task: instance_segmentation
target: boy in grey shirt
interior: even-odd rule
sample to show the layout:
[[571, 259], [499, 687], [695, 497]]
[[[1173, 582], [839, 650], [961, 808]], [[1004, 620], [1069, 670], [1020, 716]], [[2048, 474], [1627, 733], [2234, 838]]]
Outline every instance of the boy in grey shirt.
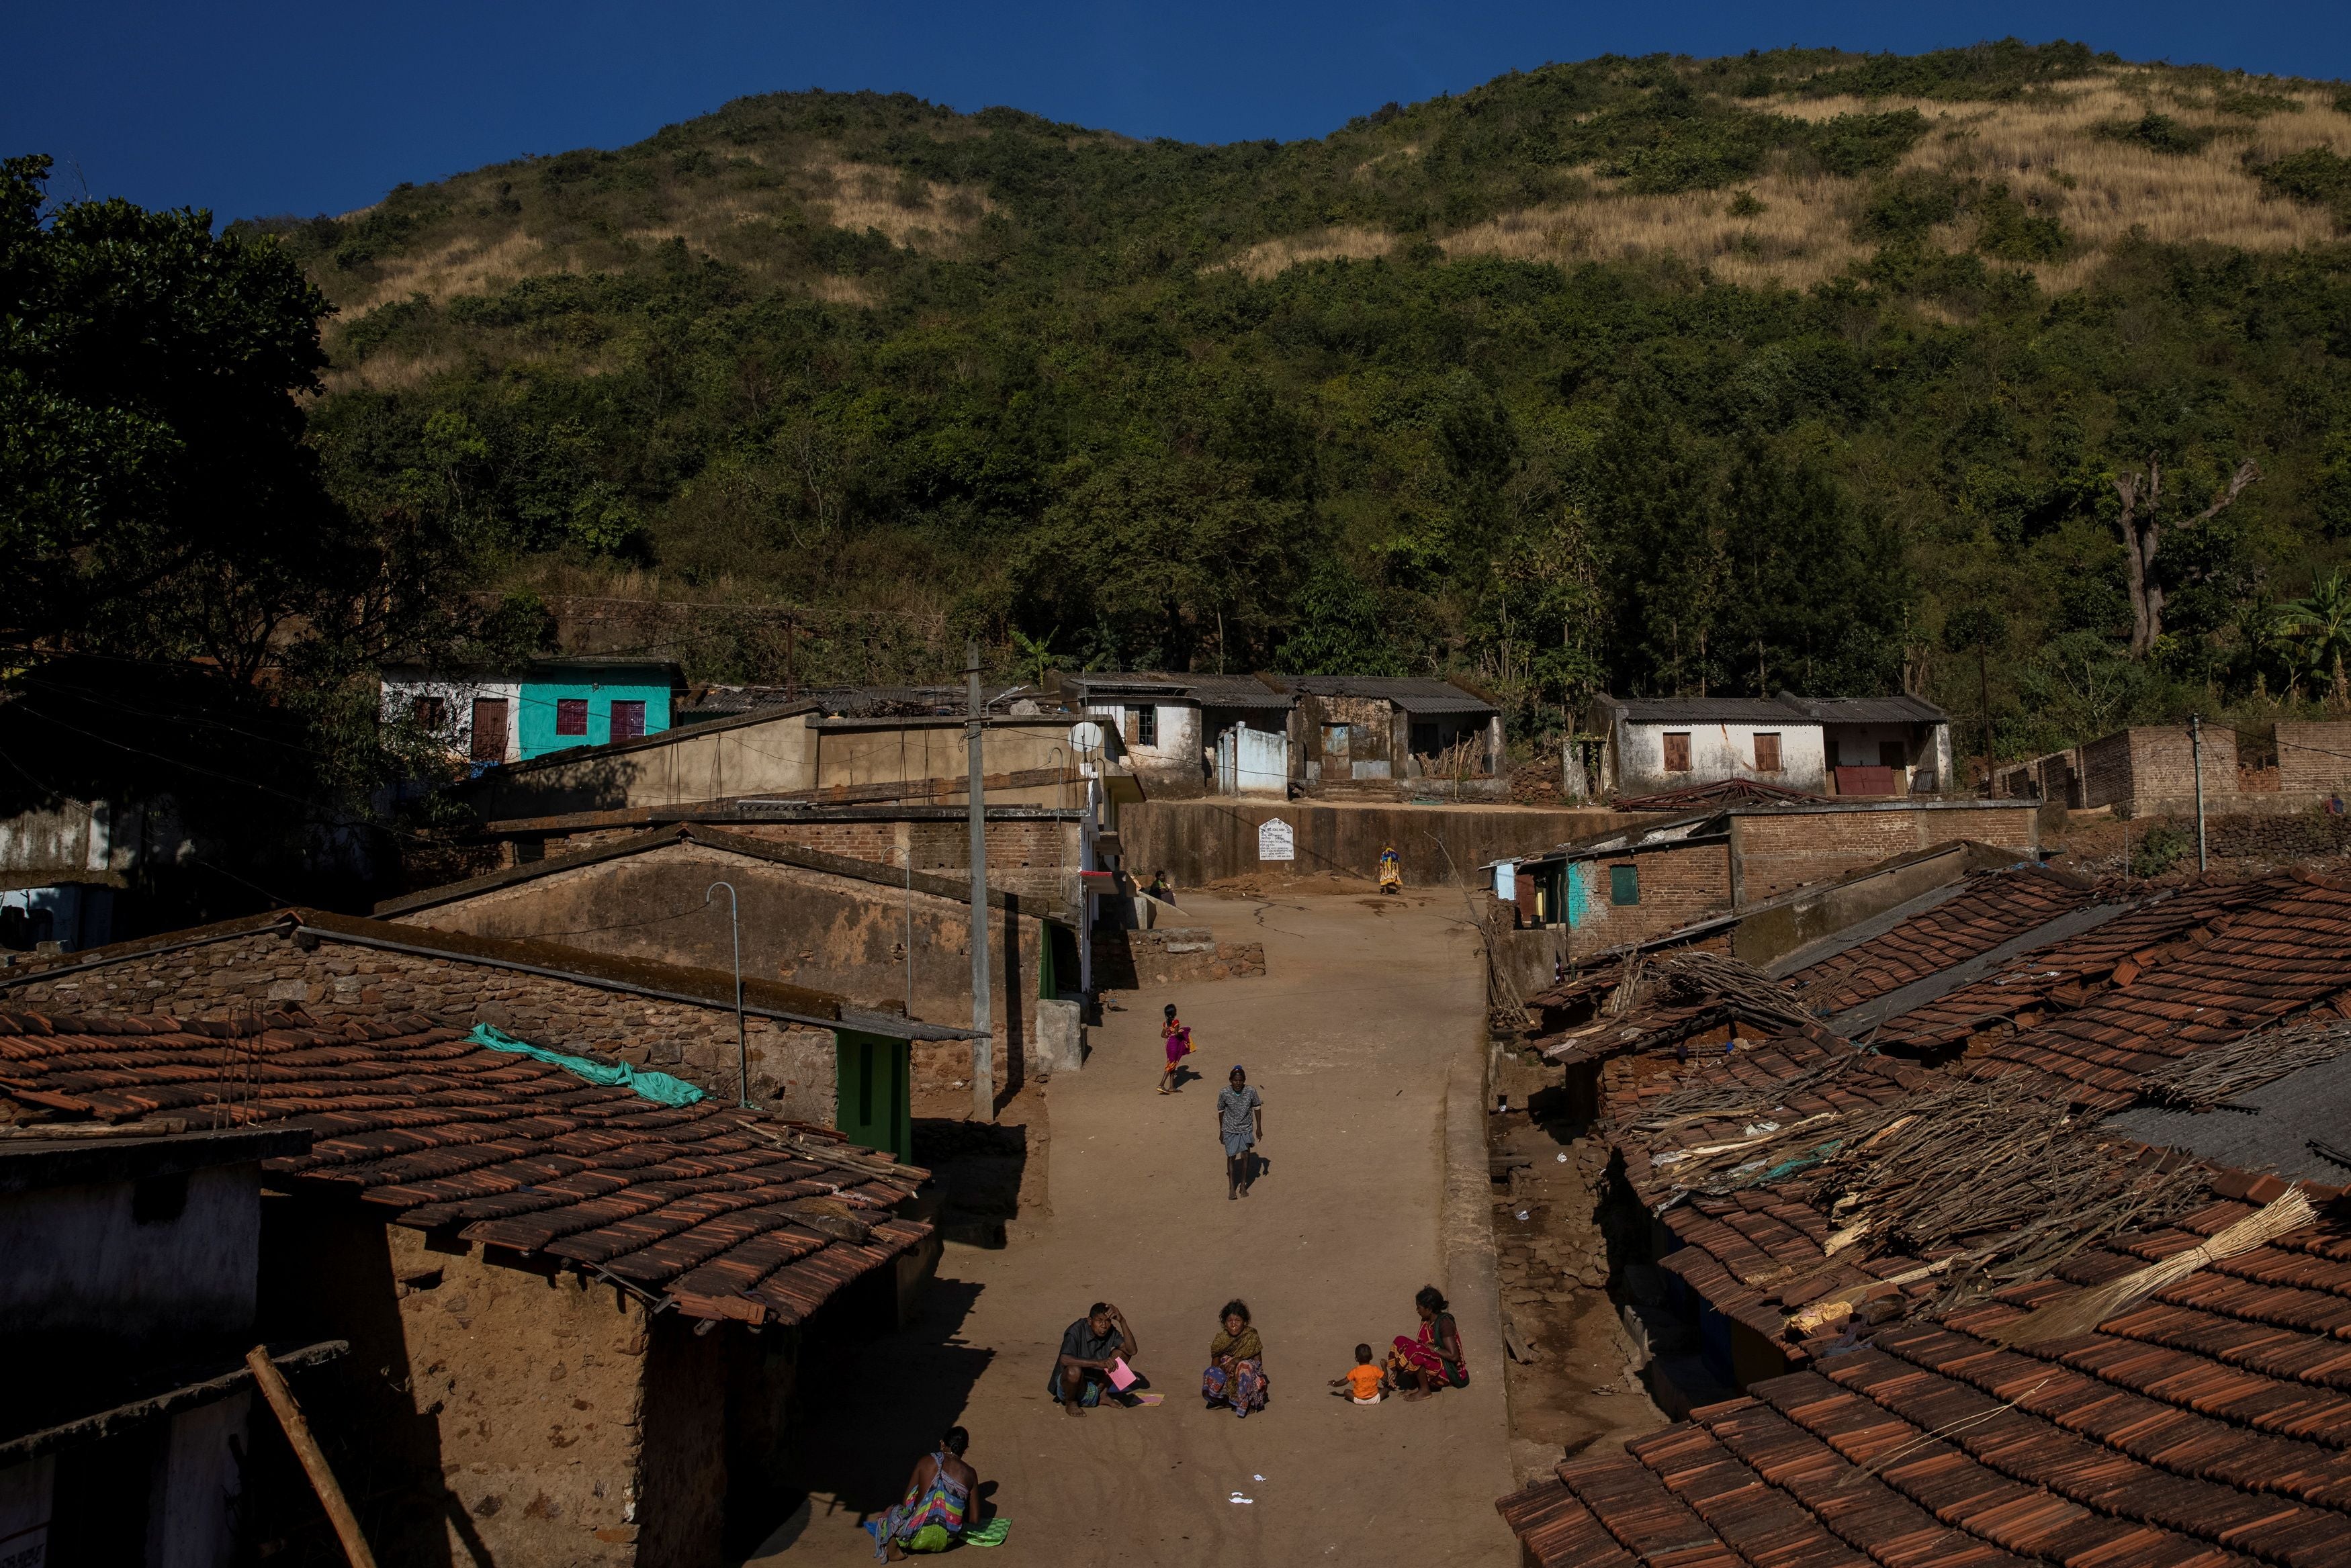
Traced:
[[1228, 1085], [1217, 1096], [1219, 1133], [1227, 1158], [1229, 1201], [1247, 1193], [1253, 1179], [1252, 1149], [1263, 1138], [1263, 1104], [1259, 1092], [1247, 1085], [1244, 1069], [1237, 1064], [1230, 1071]]

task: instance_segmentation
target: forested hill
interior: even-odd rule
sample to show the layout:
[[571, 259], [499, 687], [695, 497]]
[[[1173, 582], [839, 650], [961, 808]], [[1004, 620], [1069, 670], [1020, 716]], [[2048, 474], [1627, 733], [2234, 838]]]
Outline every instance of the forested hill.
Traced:
[[[2126, 63], [2082, 46], [2002, 44], [1911, 57], [1800, 50], [1709, 61], [1608, 58], [1509, 75], [1460, 96], [1377, 109], [1318, 140], [1202, 146], [1131, 140], [998, 108], [964, 116], [904, 96], [794, 94], [743, 99], [625, 149], [531, 158], [393, 192], [343, 219], [266, 220], [339, 307], [314, 432], [338, 490], [359, 509], [460, 530], [483, 587], [910, 613], [988, 636], [1008, 662], [1123, 667], [1456, 670], [1508, 697], [1533, 726], [1586, 691], [1925, 691], [1975, 728], [1986, 686], [2003, 753], [2030, 751], [2136, 717], [2325, 694], [2351, 640], [2351, 596], [2332, 575], [2351, 541], [2351, 95], [2330, 84]], [[2137, 657], [2115, 477], [2159, 462], [2161, 637]], [[703, 645], [696, 675], [772, 678], [750, 643]], [[2248, 459], [2258, 467], [2231, 504], [2196, 523]], [[819, 621], [802, 659], [845, 659]]]

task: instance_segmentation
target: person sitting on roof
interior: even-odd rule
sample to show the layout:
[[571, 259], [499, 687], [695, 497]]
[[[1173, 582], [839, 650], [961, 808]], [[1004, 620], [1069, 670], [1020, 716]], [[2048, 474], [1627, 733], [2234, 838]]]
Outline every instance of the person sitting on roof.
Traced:
[[949, 1550], [962, 1540], [968, 1521], [972, 1499], [978, 1484], [975, 1470], [964, 1459], [969, 1438], [964, 1428], [953, 1427], [945, 1433], [936, 1450], [916, 1461], [903, 1501], [877, 1519], [866, 1521], [862, 1527], [875, 1539], [877, 1560], [900, 1561], [910, 1552], [936, 1552]]

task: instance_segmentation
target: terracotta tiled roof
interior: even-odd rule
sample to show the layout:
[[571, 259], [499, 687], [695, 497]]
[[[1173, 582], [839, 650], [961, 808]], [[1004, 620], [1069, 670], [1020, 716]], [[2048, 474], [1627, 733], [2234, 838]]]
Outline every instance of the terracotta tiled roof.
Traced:
[[2044, 1010], [2079, 1004], [2094, 987], [2109, 982], [2128, 961], [2130, 975], [2168, 957], [2207, 923], [2231, 911], [2279, 897], [2294, 878], [2287, 877], [2215, 884], [2160, 895], [2096, 928], [2008, 962], [1995, 974], [1956, 990], [1885, 1023], [1875, 1042], [1883, 1049], [1915, 1051], [1956, 1045], [1981, 1028], [2015, 1020], [2036, 1022]]
[[[2074, 1007], [2039, 1027], [1971, 1050], [1966, 1069], [1978, 1077], [2023, 1071], [2038, 1074], [2075, 1104], [2107, 1111], [2131, 1104], [2143, 1076], [2201, 1048], [2231, 1042], [2250, 1031], [2319, 1004], [2351, 998], [2351, 883], [2303, 872], [2263, 880], [2262, 896], [2210, 916], [2167, 947], [2125, 955]], [[2051, 999], [2061, 1003], [2073, 998], [2053, 991]]]
[[1728, 805], [1829, 804], [1833, 797], [1751, 779], [1733, 778], [1638, 796], [1620, 797], [1612, 804], [1617, 811], [1687, 812]]
[[1957, 894], [1905, 920], [1883, 934], [1791, 974], [1804, 1003], [1823, 1015], [1838, 1013], [1986, 952], [2096, 898], [2093, 888], [2033, 867], [1974, 873]]
[[2339, 1197], [2314, 1220], [2262, 1246], [2196, 1270], [2076, 1335], [2010, 1349], [1989, 1335], [2026, 1311], [2197, 1244], [2276, 1195], [2279, 1183], [2231, 1174], [2215, 1182], [2211, 1200], [2174, 1226], [2126, 1238], [1938, 1323], [1893, 1324], [1865, 1345], [1823, 1355], [1813, 1368], [1751, 1384], [1746, 1397], [1695, 1410], [1690, 1419], [1626, 1444], [1623, 1454], [1573, 1459], [1497, 1506], [1542, 1568], [1615, 1568], [1621, 1564], [1881, 1564], [1887, 1568], [2032, 1563], [2126, 1568], [2263, 1562], [2300, 1568], [2351, 1563], [2351, 1221]]
[[892, 1212], [927, 1175], [815, 1128], [711, 1101], [673, 1108], [522, 1055], [490, 1051], [421, 1017], [320, 1024], [297, 1013], [230, 1023], [183, 1023], [164, 1016], [65, 1017], [0, 1009], [0, 1093], [22, 1108], [121, 1123], [164, 1115], [204, 1126], [283, 1123], [314, 1131], [308, 1154], [263, 1162], [274, 1186], [353, 1189], [388, 1221], [544, 1257], [621, 1284], [693, 1316], [798, 1323], [845, 1284], [921, 1241], [929, 1229]]

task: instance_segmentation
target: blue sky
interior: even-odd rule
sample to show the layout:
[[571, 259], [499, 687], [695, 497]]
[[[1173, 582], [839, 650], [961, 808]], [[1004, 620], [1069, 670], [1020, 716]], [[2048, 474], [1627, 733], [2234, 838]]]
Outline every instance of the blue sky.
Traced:
[[57, 159], [52, 197], [122, 194], [144, 204], [207, 206], [219, 216], [348, 211], [403, 180], [425, 181], [519, 154], [622, 144], [747, 93], [814, 87], [905, 90], [969, 110], [998, 103], [1128, 134], [1205, 140], [1312, 137], [1377, 106], [1467, 88], [1507, 69], [1609, 52], [1709, 55], [1793, 43], [1907, 52], [2004, 36], [2076, 38], [2125, 56], [2327, 78], [2351, 77], [2351, 5], [2314, 3], [1951, 4], [1510, 3], [1495, 0], [1134, 4], [758, 4], [731, 0], [651, 5], [418, 1], [365, 6], [238, 0], [191, 5], [6, 0], [13, 62], [0, 97], [0, 152], [47, 151]]

